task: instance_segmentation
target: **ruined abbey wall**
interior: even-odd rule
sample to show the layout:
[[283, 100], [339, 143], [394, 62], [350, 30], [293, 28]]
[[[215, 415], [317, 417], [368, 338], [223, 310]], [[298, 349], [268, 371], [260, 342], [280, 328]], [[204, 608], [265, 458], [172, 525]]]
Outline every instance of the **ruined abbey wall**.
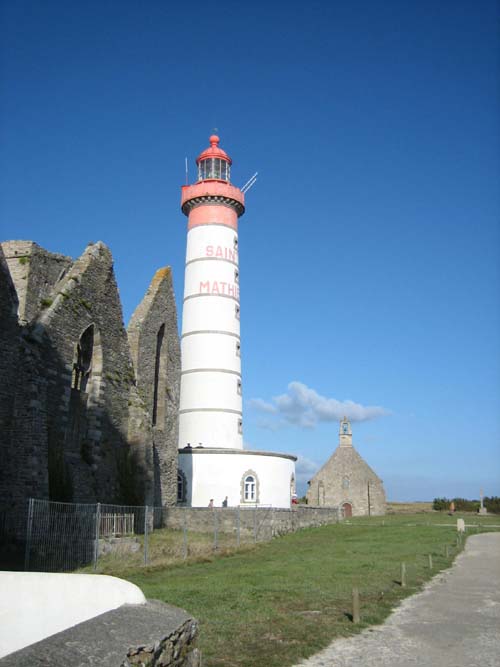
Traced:
[[171, 272], [168, 267], [157, 271], [144, 298], [135, 311], [128, 326], [128, 334], [133, 362], [136, 372], [138, 390], [151, 418], [151, 425], [153, 436], [153, 455], [157, 474], [154, 481], [154, 506], [175, 505], [177, 498], [177, 464], [178, 414], [181, 364], [179, 340], [177, 333], [177, 319]]
[[[131, 346], [125, 328], [110, 250], [102, 243], [90, 244], [78, 260], [48, 252], [31, 241], [11, 241], [3, 244], [0, 256], [0, 371], [2, 379], [0, 386], [0, 506], [24, 507], [29, 497], [76, 502], [101, 502], [134, 504], [175, 503], [177, 468], [177, 417], [180, 372], [177, 324], [170, 271], [165, 269], [161, 279], [155, 278], [142, 305], [145, 313], [143, 326], [136, 318]], [[162, 329], [161, 360], [158, 366], [158, 331]], [[160, 368], [161, 384], [155, 381]]]

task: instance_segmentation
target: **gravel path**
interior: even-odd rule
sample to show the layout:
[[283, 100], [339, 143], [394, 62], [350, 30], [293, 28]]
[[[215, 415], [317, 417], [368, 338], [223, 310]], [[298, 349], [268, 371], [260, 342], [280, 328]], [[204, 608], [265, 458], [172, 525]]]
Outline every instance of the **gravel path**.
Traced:
[[336, 640], [323, 651], [299, 663], [298, 667], [500, 667], [500, 533], [487, 533], [468, 537], [465, 549], [457, 558], [452, 568], [436, 576], [422, 591], [403, 601], [383, 625], [367, 630], [352, 638]]

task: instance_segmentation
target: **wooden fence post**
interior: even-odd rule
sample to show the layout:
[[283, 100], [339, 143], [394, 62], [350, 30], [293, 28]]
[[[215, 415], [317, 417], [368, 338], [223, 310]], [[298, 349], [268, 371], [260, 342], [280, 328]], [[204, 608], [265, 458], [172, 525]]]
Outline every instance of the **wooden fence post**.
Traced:
[[401, 563], [401, 587], [406, 587], [406, 565], [405, 563]]
[[352, 621], [356, 624], [360, 622], [360, 613], [359, 590], [355, 586], [352, 590]]
[[430, 554], [428, 555], [428, 559], [429, 569], [431, 570], [433, 569], [433, 565], [432, 554]]

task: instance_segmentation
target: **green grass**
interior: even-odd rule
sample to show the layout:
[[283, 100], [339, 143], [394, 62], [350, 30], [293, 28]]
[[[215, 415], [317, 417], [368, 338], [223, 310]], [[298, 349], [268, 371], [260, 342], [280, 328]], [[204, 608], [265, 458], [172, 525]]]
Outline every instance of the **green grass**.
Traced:
[[[366, 627], [383, 621], [400, 599], [416, 591], [437, 572], [449, 566], [458, 550], [455, 516], [421, 514], [352, 519], [350, 523], [307, 529], [256, 546], [249, 551], [213, 558], [208, 562], [195, 562], [173, 565], [121, 570], [119, 574], [140, 586], [148, 598], [155, 598], [186, 609], [200, 621], [200, 648], [204, 654], [204, 667], [283, 667], [291, 665], [323, 648], [335, 637], [348, 636]], [[350, 619], [352, 586], [359, 587], [361, 604], [361, 623], [355, 626]], [[490, 524], [500, 524], [500, 519], [467, 515], [466, 522], [481, 523], [481, 532]], [[399, 582], [401, 561], [406, 563], [408, 587], [402, 588]], [[429, 571], [428, 554], [433, 556], [433, 571]], [[450, 556], [444, 556], [448, 545]], [[452, 525], [440, 527], [439, 522]]]
[[[231, 534], [218, 533], [217, 540], [217, 549], [214, 551], [214, 537], [212, 533], [200, 533], [189, 531], [186, 545], [184, 541], [183, 532], [179, 530], [157, 529], [148, 536], [148, 560], [149, 570], [169, 567], [180, 564], [204, 562], [210, 562], [217, 558], [238, 552], [243, 553], [256, 548], [255, 544], [246, 535], [242, 535], [241, 546], [237, 548], [236, 537]], [[96, 573], [101, 574], [106, 574], [125, 577], [135, 570], [144, 566], [144, 536], [133, 536], [140, 548], [134, 552], [117, 552], [99, 556]], [[92, 564], [78, 570], [83, 573], [90, 573], [94, 572]]]

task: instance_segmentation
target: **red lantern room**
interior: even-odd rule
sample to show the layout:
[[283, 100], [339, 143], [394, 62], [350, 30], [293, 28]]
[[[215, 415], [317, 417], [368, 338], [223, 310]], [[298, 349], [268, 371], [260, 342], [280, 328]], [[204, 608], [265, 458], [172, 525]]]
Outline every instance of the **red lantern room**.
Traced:
[[204, 180], [218, 180], [230, 182], [230, 168], [232, 161], [225, 151], [219, 147], [219, 143], [220, 139], [216, 134], [209, 137], [210, 147], [204, 150], [199, 156], [196, 161], [198, 168], [198, 182]]
[[215, 134], [209, 137], [210, 146], [203, 151], [196, 160], [198, 169], [197, 180], [193, 185], [186, 185], [182, 187], [181, 207], [184, 214], [189, 216], [190, 212], [201, 205], [210, 204], [216, 204], [234, 209], [239, 218], [244, 212], [244, 194], [240, 189], [230, 184], [230, 172], [232, 161], [226, 152], [219, 147], [219, 137]]

